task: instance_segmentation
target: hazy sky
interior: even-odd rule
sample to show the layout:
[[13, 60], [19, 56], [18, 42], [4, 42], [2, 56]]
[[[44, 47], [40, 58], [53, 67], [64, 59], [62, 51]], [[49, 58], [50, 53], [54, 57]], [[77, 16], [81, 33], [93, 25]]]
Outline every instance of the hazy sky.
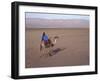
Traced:
[[87, 15], [78, 15], [70, 14], [72, 15], [68, 14], [57, 14], [43, 13], [31, 13], [33, 12], [29, 13], [31, 12], [26, 12], [25, 15], [26, 18], [37, 18], [50, 19], [80, 19], [89, 20], [89, 16]]

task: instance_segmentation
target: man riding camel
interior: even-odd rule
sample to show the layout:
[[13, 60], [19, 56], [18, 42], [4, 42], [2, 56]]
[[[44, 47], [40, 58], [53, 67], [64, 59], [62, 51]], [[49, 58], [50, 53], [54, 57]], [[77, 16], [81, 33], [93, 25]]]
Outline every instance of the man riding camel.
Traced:
[[47, 34], [44, 33], [46, 32], [43, 32], [41, 41], [40, 46], [40, 51], [41, 51], [43, 47], [47, 48], [55, 46], [53, 45], [56, 44], [56, 40], [60, 37], [56, 36], [52, 38], [54, 40], [51, 40], [51, 38], [49, 38]]
[[42, 38], [41, 42], [43, 42], [45, 46], [45, 47], [49, 47], [50, 43], [52, 47], [53, 45], [49, 37], [47, 37], [49, 36], [44, 33], [46, 32], [43, 32]]

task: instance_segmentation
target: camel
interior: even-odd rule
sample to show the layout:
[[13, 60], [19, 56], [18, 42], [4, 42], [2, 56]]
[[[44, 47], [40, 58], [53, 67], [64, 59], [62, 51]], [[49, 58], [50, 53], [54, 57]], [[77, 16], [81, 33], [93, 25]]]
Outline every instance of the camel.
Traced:
[[56, 36], [52, 38], [52, 41], [50, 36], [50, 38], [49, 38], [47, 43], [46, 43], [43, 41], [41, 41], [40, 46], [40, 51], [41, 51], [46, 48], [50, 48], [55, 47], [53, 46], [57, 43], [57, 39], [60, 37]]

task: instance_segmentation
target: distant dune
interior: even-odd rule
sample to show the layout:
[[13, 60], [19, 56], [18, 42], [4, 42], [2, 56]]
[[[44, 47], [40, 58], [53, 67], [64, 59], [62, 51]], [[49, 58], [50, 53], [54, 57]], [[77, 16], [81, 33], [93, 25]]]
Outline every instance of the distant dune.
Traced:
[[26, 19], [25, 23], [26, 21], [25, 26], [28, 28], [88, 28], [89, 26], [89, 21], [88, 20], [80, 19], [46, 19], [32, 18], [26, 18]]

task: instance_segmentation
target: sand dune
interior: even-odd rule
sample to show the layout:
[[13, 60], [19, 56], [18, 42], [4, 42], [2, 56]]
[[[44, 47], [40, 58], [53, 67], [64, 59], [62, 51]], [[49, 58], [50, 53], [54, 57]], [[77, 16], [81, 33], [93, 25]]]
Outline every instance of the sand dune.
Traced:
[[88, 20], [80, 19], [42, 19], [34, 18], [36, 19], [32, 18], [26, 18], [26, 27], [29, 28], [35, 28], [33, 27], [38, 28], [88, 28], [89, 26], [89, 21]]
[[[27, 27], [26, 31], [25, 42], [26, 47], [25, 50], [26, 54], [25, 55], [25, 66], [26, 68], [43, 67], [48, 67], [65, 66], [71, 66], [88, 65], [89, 63], [89, 29], [87, 28], [76, 28], [71, 29], [65, 28], [66, 29], [62, 28], [62, 29], [57, 28], [59, 29], [49, 28], [51, 29], [47, 28], [48, 29], [44, 28], [40, 29], [39, 28], [35, 29], [31, 29]], [[50, 37], [58, 36], [60, 37], [57, 42], [57, 43], [53, 48], [49, 48], [45, 49], [42, 51], [40, 51], [40, 44], [42, 32], [44, 32], [45, 31], [48, 35]], [[50, 55], [48, 54], [52, 49], [52, 56], [48, 56]]]

